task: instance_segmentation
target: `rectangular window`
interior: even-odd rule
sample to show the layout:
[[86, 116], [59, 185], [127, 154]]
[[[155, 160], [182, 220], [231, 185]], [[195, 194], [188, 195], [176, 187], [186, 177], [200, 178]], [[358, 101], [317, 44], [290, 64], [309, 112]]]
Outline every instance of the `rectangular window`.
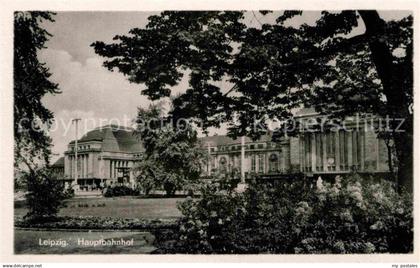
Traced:
[[258, 166], [259, 166], [258, 168], [260, 173], [264, 173], [264, 156], [265, 155], [261, 154], [259, 155], [258, 156]]
[[327, 169], [330, 171], [334, 171], [335, 169], [335, 133], [333, 132], [329, 132], [327, 133], [326, 134], [326, 143]]
[[348, 151], [347, 146], [348, 148], [347, 142], [346, 135], [347, 137], [347, 132], [345, 131], [340, 131], [339, 134], [339, 145], [340, 149], [339, 153], [340, 157], [340, 170], [348, 170]]
[[304, 144], [305, 150], [305, 171], [309, 172], [310, 171], [312, 170], [312, 154], [311, 156], [312, 151], [312, 147], [311, 134], [309, 133], [304, 136], [304, 140], [305, 146]]
[[251, 170], [252, 172], [256, 172], [256, 157], [257, 156], [253, 155], [251, 157]]
[[109, 166], [109, 170], [110, 178], [114, 177], [113, 176], [112, 169], [112, 162], [110, 159], [109, 164], [110, 162]]
[[315, 134], [316, 150], [316, 170], [318, 171], [322, 171], [323, 169], [323, 144], [322, 133], [317, 133]]
[[233, 169], [235, 167], [234, 156], [232, 155], [229, 156], [230, 161], [230, 165]]
[[356, 130], [352, 132], [352, 156], [353, 164], [354, 168], [359, 169], [360, 169], [361, 165], [361, 151], [362, 143], [361, 134], [360, 130], [356, 129]]

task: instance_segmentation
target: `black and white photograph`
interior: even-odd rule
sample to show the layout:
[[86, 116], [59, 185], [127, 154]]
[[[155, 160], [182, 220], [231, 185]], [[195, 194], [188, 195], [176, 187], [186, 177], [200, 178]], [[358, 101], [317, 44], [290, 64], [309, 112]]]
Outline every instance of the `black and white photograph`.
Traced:
[[364, 256], [375, 254], [410, 256], [414, 255], [414, 120], [413, 54], [414, 11], [398, 9], [324, 9], [317, 10], [296, 9], [244, 10], [67, 11], [35, 9], [13, 10], [13, 76], [13, 178], [2, 177], [13, 185], [13, 193], [7, 193], [13, 200], [13, 255], [149, 255], [303, 255], [321, 255], [338, 256], [356, 254]]

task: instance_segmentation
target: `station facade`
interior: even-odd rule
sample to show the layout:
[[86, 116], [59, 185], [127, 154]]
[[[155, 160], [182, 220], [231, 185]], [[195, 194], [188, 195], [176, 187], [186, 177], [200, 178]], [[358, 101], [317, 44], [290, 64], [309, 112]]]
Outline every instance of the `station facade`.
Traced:
[[[209, 175], [216, 172], [240, 174], [243, 179], [251, 175], [270, 176], [277, 176], [298, 173], [302, 173], [308, 176], [314, 176], [320, 174], [342, 174], [354, 171], [362, 173], [384, 173], [389, 172], [389, 163], [390, 159], [385, 141], [379, 138], [372, 127], [364, 123], [354, 122], [354, 118], [347, 118], [346, 129], [334, 131], [329, 130], [313, 131], [302, 131], [293, 136], [284, 135], [274, 141], [272, 135], [265, 135], [255, 141], [245, 137], [235, 139], [222, 135], [218, 135], [200, 138], [200, 146], [209, 153], [209, 160], [203, 167], [203, 175]], [[64, 164], [64, 174], [72, 184], [77, 184], [80, 188], [95, 187], [114, 184], [135, 184], [135, 177], [132, 168], [140, 155], [145, 151], [142, 144], [134, 134], [133, 129], [112, 125], [108, 125], [90, 131], [78, 140], [77, 168], [75, 154], [75, 141], [69, 142], [67, 150], [64, 154], [64, 159], [57, 160], [57, 166]], [[311, 109], [303, 109], [295, 115], [295, 119], [304, 122], [320, 116]]]

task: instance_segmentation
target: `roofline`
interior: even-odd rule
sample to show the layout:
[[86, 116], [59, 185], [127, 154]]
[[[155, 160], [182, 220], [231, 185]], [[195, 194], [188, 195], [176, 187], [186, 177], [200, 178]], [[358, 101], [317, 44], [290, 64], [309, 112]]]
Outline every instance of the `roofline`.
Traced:
[[[87, 150], [79, 151], [78, 154], [83, 154], [91, 152], [100, 153], [114, 153], [131, 154], [135, 154], [144, 153], [144, 151], [127, 152], [121, 151], [104, 151], [100, 149], [89, 149], [91, 150]], [[72, 156], [76, 152], [67, 150], [67, 151], [64, 152], [64, 154], [71, 154]]]
[[[102, 139], [95, 139], [83, 140], [82, 142], [80, 138], [79, 140], [76, 141], [78, 141], [78, 145], [84, 143], [93, 142], [97, 141], [95, 142], [101, 142], [104, 140]], [[74, 144], [75, 142], [75, 140], [73, 140], [68, 143], [70, 144]]]
[[110, 128], [112, 129], [115, 128], [119, 130], [134, 131], [135, 131], [135, 129], [131, 127], [124, 126], [112, 124], [107, 124], [109, 125], [100, 126], [93, 129], [91, 130], [98, 130]]

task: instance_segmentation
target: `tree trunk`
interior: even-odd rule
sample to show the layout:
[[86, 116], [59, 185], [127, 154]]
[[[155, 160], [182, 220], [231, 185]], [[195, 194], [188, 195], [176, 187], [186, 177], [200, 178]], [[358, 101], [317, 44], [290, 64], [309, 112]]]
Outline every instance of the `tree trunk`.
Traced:
[[397, 153], [398, 162], [398, 166], [397, 179], [399, 190], [405, 190], [411, 193], [413, 192], [413, 156], [412, 158], [413, 152], [413, 136], [407, 132], [399, 134], [394, 135], [394, 139]]
[[[404, 189], [412, 193], [413, 189], [413, 164], [412, 160], [413, 148], [413, 141], [412, 116], [409, 110], [409, 102], [405, 94], [405, 90], [412, 90], [404, 88], [404, 78], [400, 76], [396, 73], [397, 68], [393, 62], [393, 56], [386, 42], [385, 22], [381, 19], [376, 11], [372, 11], [360, 10], [359, 12], [365, 24], [366, 30], [366, 36], [368, 37], [372, 60], [375, 65], [378, 75], [381, 80], [387, 101], [387, 114], [393, 119], [391, 123], [393, 139], [395, 144], [397, 159], [398, 157], [398, 169], [397, 178], [399, 191]], [[405, 122], [400, 126], [401, 120]], [[401, 132], [396, 129], [399, 128]]]

